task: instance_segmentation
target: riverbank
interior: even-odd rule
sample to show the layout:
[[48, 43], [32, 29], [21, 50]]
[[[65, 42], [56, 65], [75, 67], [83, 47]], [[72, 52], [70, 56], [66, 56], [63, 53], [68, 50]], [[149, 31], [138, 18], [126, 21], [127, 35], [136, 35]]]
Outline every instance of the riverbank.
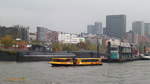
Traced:
[[17, 59], [18, 52], [14, 50], [2, 49], [0, 49], [0, 61], [16, 61]]

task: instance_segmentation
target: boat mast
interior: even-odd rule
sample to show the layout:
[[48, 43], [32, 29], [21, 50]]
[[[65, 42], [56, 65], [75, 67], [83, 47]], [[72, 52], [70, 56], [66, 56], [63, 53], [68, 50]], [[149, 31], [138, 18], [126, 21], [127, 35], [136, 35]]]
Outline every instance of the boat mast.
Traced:
[[101, 57], [99, 55], [99, 42], [98, 33], [97, 35], [97, 57]]

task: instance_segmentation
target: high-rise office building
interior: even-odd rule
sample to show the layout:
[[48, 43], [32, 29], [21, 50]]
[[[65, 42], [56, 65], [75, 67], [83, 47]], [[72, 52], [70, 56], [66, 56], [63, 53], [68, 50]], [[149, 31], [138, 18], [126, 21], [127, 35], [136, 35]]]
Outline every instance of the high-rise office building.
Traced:
[[17, 28], [19, 33], [21, 34], [17, 36], [19, 37], [17, 38], [21, 38], [20, 39], [25, 41], [29, 41], [29, 27], [26, 27], [17, 25], [13, 27], [16, 28]]
[[106, 27], [103, 27], [103, 34], [106, 35], [107, 33]]
[[145, 36], [149, 37], [150, 39], [150, 23], [144, 23], [144, 30]]
[[95, 34], [95, 29], [94, 25], [88, 25], [87, 28], [87, 32], [90, 34]]
[[87, 32], [91, 34], [103, 34], [102, 22], [101, 24], [101, 22], [95, 22], [95, 24], [93, 25], [88, 25], [87, 28]]
[[132, 29], [134, 33], [139, 35], [144, 36], [144, 22], [142, 21], [136, 21], [132, 23]]
[[47, 36], [48, 28], [41, 27], [37, 27], [37, 40], [40, 41], [47, 41]]
[[126, 16], [124, 15], [109, 15], [107, 16], [106, 17], [106, 25], [107, 35], [112, 37], [123, 38], [126, 32]]
[[100, 22], [95, 22], [95, 23], [94, 27], [95, 25], [96, 34], [103, 34], [103, 30], [102, 23]]

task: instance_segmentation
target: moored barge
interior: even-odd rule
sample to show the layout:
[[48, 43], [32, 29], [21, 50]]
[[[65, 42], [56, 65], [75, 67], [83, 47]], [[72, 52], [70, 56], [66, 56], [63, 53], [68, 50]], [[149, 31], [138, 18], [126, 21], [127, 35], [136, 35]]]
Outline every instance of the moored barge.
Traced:
[[116, 42], [118, 43], [111, 41], [109, 43], [108, 41], [107, 54], [107, 62], [121, 62], [128, 61], [139, 60], [140, 58], [139, 54], [138, 49], [135, 49], [137, 48], [133, 45], [127, 42]]

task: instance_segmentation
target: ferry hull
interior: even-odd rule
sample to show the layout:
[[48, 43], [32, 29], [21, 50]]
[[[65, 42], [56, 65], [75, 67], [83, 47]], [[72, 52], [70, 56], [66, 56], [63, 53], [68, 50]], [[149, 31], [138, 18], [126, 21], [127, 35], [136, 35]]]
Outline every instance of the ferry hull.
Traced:
[[101, 65], [103, 64], [50, 64], [53, 66], [96, 66]]

